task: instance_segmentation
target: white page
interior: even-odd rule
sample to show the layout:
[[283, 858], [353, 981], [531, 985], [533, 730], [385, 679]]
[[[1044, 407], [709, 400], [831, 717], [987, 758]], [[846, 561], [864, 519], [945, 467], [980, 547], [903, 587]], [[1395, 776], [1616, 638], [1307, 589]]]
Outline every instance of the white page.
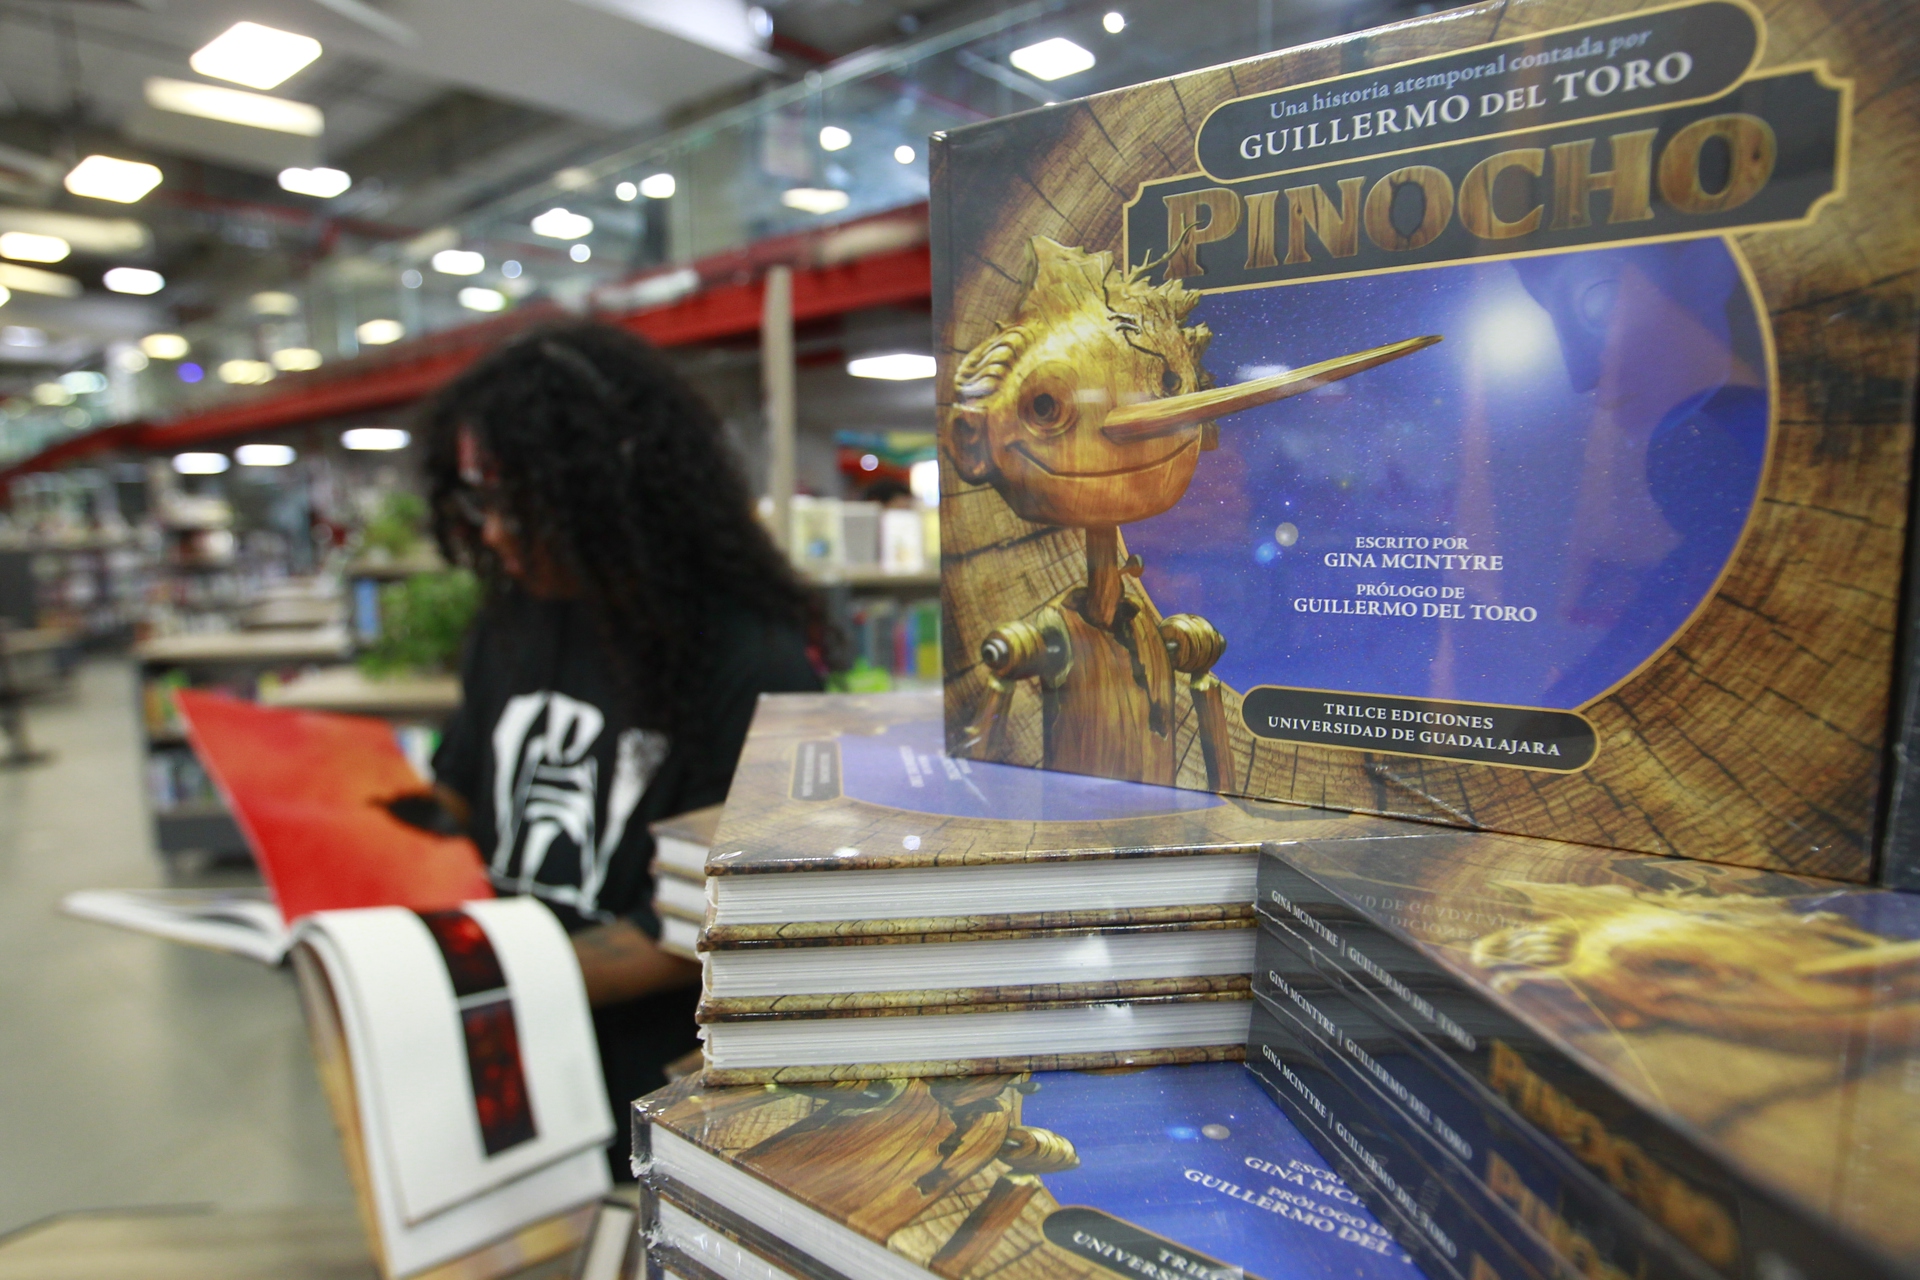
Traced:
[[276, 906], [262, 895], [202, 890], [88, 890], [71, 893], [61, 900], [62, 910], [76, 917], [241, 956], [276, 965], [285, 957], [292, 938]]
[[508, 978], [536, 1137], [488, 1157], [484, 1149], [458, 1006], [444, 960], [425, 925], [409, 909], [385, 908], [316, 913], [300, 923], [300, 937], [322, 939], [347, 1033], [371, 1164], [386, 1170], [394, 1208], [401, 1221], [412, 1225], [581, 1150], [598, 1150], [613, 1134], [584, 993], [570, 944], [551, 912], [531, 897], [473, 904]]

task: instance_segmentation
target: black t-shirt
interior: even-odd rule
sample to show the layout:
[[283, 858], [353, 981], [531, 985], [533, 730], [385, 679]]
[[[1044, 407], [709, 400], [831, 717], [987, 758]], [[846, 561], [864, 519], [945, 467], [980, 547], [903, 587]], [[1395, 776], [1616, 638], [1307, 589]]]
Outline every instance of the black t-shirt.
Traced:
[[[435, 779], [461, 795], [470, 807], [469, 827], [500, 894], [532, 894], [547, 902], [570, 932], [624, 917], [657, 939], [660, 925], [652, 909], [650, 822], [724, 800], [760, 692], [815, 691], [821, 687], [798, 630], [766, 622], [745, 609], [720, 607], [703, 619], [690, 619], [712, 657], [703, 703], [711, 709], [707, 733], [687, 744], [632, 723], [593, 619], [578, 602], [538, 600], [514, 591], [488, 608], [469, 639], [462, 671], [462, 701], [434, 758]], [[626, 1157], [627, 1104], [665, 1083], [661, 1068], [697, 1045], [691, 988], [597, 1009], [593, 1017], [616, 1128], [608, 1159], [618, 1179], [630, 1178]]]
[[653, 851], [648, 823], [724, 800], [759, 693], [820, 689], [798, 630], [769, 623], [744, 609], [722, 607], [705, 619], [690, 619], [712, 657], [703, 704], [712, 709], [706, 733], [690, 743], [674, 743], [661, 731], [637, 726], [627, 713], [594, 621], [579, 602], [539, 600], [516, 591], [489, 608], [473, 631], [462, 667], [462, 702], [434, 759], [436, 779], [468, 800], [470, 832], [487, 862], [497, 893], [537, 895], [553, 909], [570, 931], [626, 917], [657, 938], [648, 865]]

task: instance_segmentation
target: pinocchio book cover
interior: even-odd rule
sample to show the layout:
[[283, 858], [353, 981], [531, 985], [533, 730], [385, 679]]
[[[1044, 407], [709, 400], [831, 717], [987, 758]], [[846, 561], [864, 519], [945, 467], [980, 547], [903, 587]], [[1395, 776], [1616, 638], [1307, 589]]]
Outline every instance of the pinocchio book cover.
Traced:
[[968, 127], [934, 140], [932, 209], [942, 454], [947, 747], [954, 755], [1862, 880], [1900, 878], [1886, 833], [1908, 820], [1897, 759], [1916, 342], [1916, 31], [1903, 4], [1502, 0]]

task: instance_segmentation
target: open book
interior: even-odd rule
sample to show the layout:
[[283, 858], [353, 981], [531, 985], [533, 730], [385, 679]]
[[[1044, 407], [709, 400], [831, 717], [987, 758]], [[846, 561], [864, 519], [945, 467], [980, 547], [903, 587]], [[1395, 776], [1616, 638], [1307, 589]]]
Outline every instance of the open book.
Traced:
[[366, 718], [267, 708], [222, 694], [182, 689], [174, 695], [190, 741], [233, 814], [266, 883], [266, 890], [92, 890], [71, 894], [61, 904], [69, 914], [278, 964], [291, 944], [287, 925], [312, 912], [376, 906], [440, 909], [494, 896], [484, 864], [470, 839], [428, 831], [396, 816], [393, 802], [422, 795], [426, 786], [405, 757], [389, 725]]
[[603, 1146], [614, 1135], [585, 994], [569, 940], [550, 910], [533, 898], [472, 902], [460, 910], [423, 912], [383, 908], [317, 913], [297, 925], [292, 956], [324, 1089], [342, 1139], [363, 1222], [385, 1276], [470, 1280], [505, 1275], [577, 1246], [610, 1182]]

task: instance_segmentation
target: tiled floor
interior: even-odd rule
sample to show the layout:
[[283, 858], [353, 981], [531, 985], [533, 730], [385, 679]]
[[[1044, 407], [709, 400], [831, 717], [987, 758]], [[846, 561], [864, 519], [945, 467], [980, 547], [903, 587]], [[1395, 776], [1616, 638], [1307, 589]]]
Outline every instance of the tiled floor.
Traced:
[[289, 975], [255, 964], [65, 918], [56, 912], [60, 895], [78, 888], [146, 886], [161, 883], [142, 797], [142, 765], [135, 733], [132, 670], [121, 662], [95, 662], [81, 668], [70, 697], [33, 706], [29, 718], [35, 742], [58, 753], [51, 765], [0, 774], [0, 1233], [61, 1211], [146, 1206], [350, 1209], [351, 1193], [310, 1060]]

